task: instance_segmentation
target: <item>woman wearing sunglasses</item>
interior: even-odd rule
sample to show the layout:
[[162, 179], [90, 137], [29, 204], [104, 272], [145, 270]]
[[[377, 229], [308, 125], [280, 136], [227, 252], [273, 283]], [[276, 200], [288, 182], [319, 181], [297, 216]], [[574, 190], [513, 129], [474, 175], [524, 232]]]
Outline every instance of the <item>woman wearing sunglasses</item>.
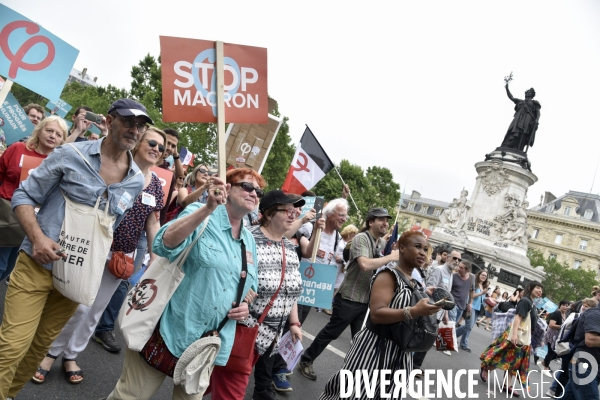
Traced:
[[189, 185], [180, 189], [177, 195], [177, 203], [183, 208], [195, 202], [206, 204], [208, 196], [207, 190], [210, 185], [210, 179], [211, 173], [206, 165], [201, 164], [194, 168], [194, 169], [190, 175], [189, 181]]
[[[178, 218], [161, 227], [153, 243], [153, 250], [156, 254], [173, 261], [197, 239], [182, 267], [185, 275], [163, 311], [160, 322], [152, 331], [156, 341], [162, 343], [159, 356], [162, 364], [173, 367], [185, 351], [202, 336], [218, 328], [224, 322], [218, 334], [221, 340], [221, 346], [214, 362], [216, 370], [226, 365], [235, 339], [236, 322], [247, 318], [249, 314], [247, 302], [237, 305], [238, 288], [242, 274], [246, 278], [242, 290], [242, 299], [251, 300], [246, 296], [251, 288], [257, 292], [257, 253], [255, 240], [250, 232], [242, 225], [242, 218], [257, 206], [266, 182], [258, 173], [248, 168], [230, 170], [226, 176], [226, 183], [216, 177], [207, 188], [208, 196], [206, 204], [195, 202], [189, 205]], [[140, 353], [126, 349], [123, 371], [118, 383], [107, 399], [149, 399], [160, 387], [166, 376], [172, 376], [173, 370], [162, 372], [147, 363]], [[183, 385], [175, 385], [172, 398], [181, 400], [202, 398], [202, 394], [187, 394]], [[216, 390], [232, 385], [226, 375], [216, 386]], [[244, 258], [247, 271], [243, 274]]]
[[[254, 327], [273, 298], [272, 306], [267, 310], [263, 320], [259, 327], [255, 347], [257, 359], [254, 370], [255, 386], [253, 396], [254, 400], [271, 399], [272, 371], [275, 357], [278, 353], [278, 343], [288, 322], [293, 342], [303, 339], [297, 309], [297, 300], [302, 291], [302, 281], [299, 271], [299, 259], [294, 245], [285, 237], [285, 233], [290, 230], [298, 216], [296, 207], [302, 207], [306, 200], [285, 195], [281, 190], [275, 190], [266, 194], [260, 203], [259, 210], [262, 215], [257, 226], [249, 228], [256, 242], [258, 255], [258, 297], [250, 307], [250, 317], [239, 322], [249, 327]], [[243, 400], [249, 380], [249, 376], [226, 371], [231, 385], [227, 388], [220, 388], [212, 396], [212, 400]], [[218, 382], [212, 381], [212, 386], [216, 388]], [[212, 376], [218, 378], [220, 370]]]
[[[154, 212], [161, 210], [164, 204], [162, 187], [160, 181], [156, 175], [150, 172], [150, 168], [162, 161], [161, 147], [163, 151], [167, 136], [163, 131], [150, 127], [145, 132], [141, 140], [132, 151], [134, 161], [140, 169], [145, 178], [144, 189], [136, 199], [132, 208], [128, 211], [120, 225], [115, 230], [107, 264], [114, 252], [120, 251], [133, 258], [141, 234], [145, 230], [150, 244], [160, 227]], [[79, 384], [84, 378], [83, 372], [77, 364], [76, 359], [79, 353], [85, 349], [106, 307], [122, 280], [113, 275], [105, 268], [99, 290], [95, 300], [91, 307], [80, 304], [75, 312], [54, 342], [32, 379], [36, 383], [44, 383], [47, 375], [54, 361], [63, 352], [62, 366], [65, 372], [67, 381], [72, 384]], [[125, 290], [119, 304], [123, 303], [126, 294]], [[155, 258], [154, 254], [150, 251], [151, 261]], [[103, 334], [112, 335], [111, 331]]]

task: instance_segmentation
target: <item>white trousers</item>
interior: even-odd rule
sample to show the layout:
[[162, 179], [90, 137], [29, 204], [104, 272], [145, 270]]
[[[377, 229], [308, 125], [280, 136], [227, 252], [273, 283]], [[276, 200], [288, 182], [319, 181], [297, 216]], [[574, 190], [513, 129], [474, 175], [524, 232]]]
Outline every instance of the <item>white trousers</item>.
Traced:
[[53, 343], [48, 353], [56, 357], [63, 352], [66, 359], [76, 359], [77, 355], [85, 349], [103, 313], [120, 283], [121, 279], [117, 278], [108, 271], [105, 266], [100, 287], [94, 302], [91, 307], [80, 304], [76, 311], [67, 323]]

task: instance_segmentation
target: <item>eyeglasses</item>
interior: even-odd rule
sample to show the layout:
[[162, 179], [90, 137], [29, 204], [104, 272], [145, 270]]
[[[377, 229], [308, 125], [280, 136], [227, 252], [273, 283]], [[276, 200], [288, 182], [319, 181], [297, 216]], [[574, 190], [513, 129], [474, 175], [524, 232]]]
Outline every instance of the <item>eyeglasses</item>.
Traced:
[[347, 214], [338, 212], [339, 211], [335, 211], [338, 216], [342, 218], [347, 218]]
[[276, 209], [275, 212], [284, 212], [286, 213], [288, 217], [293, 217], [295, 218], [298, 214], [299, 216], [299, 212], [297, 209], [293, 208], [294, 209]]
[[454, 257], [453, 255], [452, 259], [455, 261], [461, 262], [462, 260], [462, 259], [458, 257]]
[[154, 140], [145, 139], [145, 140], [152, 149], [158, 145], [158, 149], [160, 153], [164, 152], [165, 148], [165, 147]]
[[254, 187], [251, 183], [247, 182], [240, 182], [236, 183], [232, 183], [231, 185], [234, 186], [238, 186], [242, 188], [245, 192], [252, 193], [252, 191], [255, 191], [258, 198], [262, 198], [264, 196], [264, 192], [262, 189]]
[[197, 172], [199, 172], [203, 174], [208, 174], [209, 176], [212, 175], [212, 172], [206, 169], [202, 168], [198, 169]]
[[146, 122], [140, 123], [136, 123], [134, 119], [130, 117], [122, 117], [121, 115], [117, 114], [116, 114], [122, 121], [123, 124], [125, 128], [129, 129], [133, 127], [135, 125], [139, 133], [143, 133], [147, 130], [148, 126], [147, 126]]

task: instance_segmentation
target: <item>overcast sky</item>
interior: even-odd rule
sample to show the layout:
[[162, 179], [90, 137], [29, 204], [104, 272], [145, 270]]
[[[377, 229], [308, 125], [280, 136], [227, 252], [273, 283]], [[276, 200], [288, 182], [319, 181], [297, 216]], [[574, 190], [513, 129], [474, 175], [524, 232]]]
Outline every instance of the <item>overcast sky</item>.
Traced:
[[[535, 145], [529, 152], [532, 169], [540, 180], [529, 190], [529, 203], [536, 205], [545, 190], [560, 196], [570, 190], [589, 192], [599, 158], [600, 28], [600, 2], [596, 0], [544, 1], [376, 1], [362, 2], [304, 1], [295, 3], [276, 1], [186, 1], [130, 0], [124, 1], [2, 0], [3, 4], [28, 17], [81, 51], [74, 67], [98, 77], [98, 84], [129, 88], [131, 67], [148, 54], [159, 56], [159, 35], [215, 40], [268, 48], [268, 93], [278, 101], [281, 114], [288, 117], [293, 141], [298, 142], [307, 123], [335, 164], [345, 159], [364, 168], [375, 165], [388, 167], [407, 194], [416, 189], [425, 197], [446, 201], [459, 196], [461, 188], [473, 191], [476, 173], [473, 165], [500, 145], [514, 113], [514, 105], [505, 94], [503, 77], [513, 71], [512, 94], [523, 99], [525, 90], [534, 86], [542, 109]], [[600, 193], [600, 176], [591, 192]]]

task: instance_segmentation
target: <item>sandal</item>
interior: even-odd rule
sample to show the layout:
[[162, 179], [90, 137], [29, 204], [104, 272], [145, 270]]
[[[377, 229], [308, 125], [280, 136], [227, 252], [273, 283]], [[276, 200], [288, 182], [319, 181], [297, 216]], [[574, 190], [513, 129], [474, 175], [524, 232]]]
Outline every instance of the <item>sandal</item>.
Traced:
[[491, 331], [491, 328], [487, 327], [486, 326], [485, 330], [490, 331]]
[[[48, 375], [49, 371], [44, 369], [39, 366], [36, 372], [37, 373], [41, 376], [41, 379], [37, 377], [36, 377], [35, 373], [34, 376], [30, 379], [35, 383], [41, 384], [44, 383], [47, 375]], [[45, 355], [47, 356], [46, 357], [56, 360], [58, 356], [54, 356], [49, 353]]]
[[[84, 378], [83, 373], [81, 369], [73, 371], [67, 371], [65, 366], [65, 362], [70, 362], [68, 361], [76, 362], [76, 359], [67, 359], [63, 357], [62, 362], [62, 367], [65, 372], [66, 376], [68, 382], [72, 384], [78, 384], [82, 382]], [[75, 376], [79, 376], [79, 378], [77, 379], [71, 379]]]
[[481, 380], [485, 383], [487, 382], [487, 370], [485, 370], [482, 368], [480, 368], [480, 372], [479, 375]]

